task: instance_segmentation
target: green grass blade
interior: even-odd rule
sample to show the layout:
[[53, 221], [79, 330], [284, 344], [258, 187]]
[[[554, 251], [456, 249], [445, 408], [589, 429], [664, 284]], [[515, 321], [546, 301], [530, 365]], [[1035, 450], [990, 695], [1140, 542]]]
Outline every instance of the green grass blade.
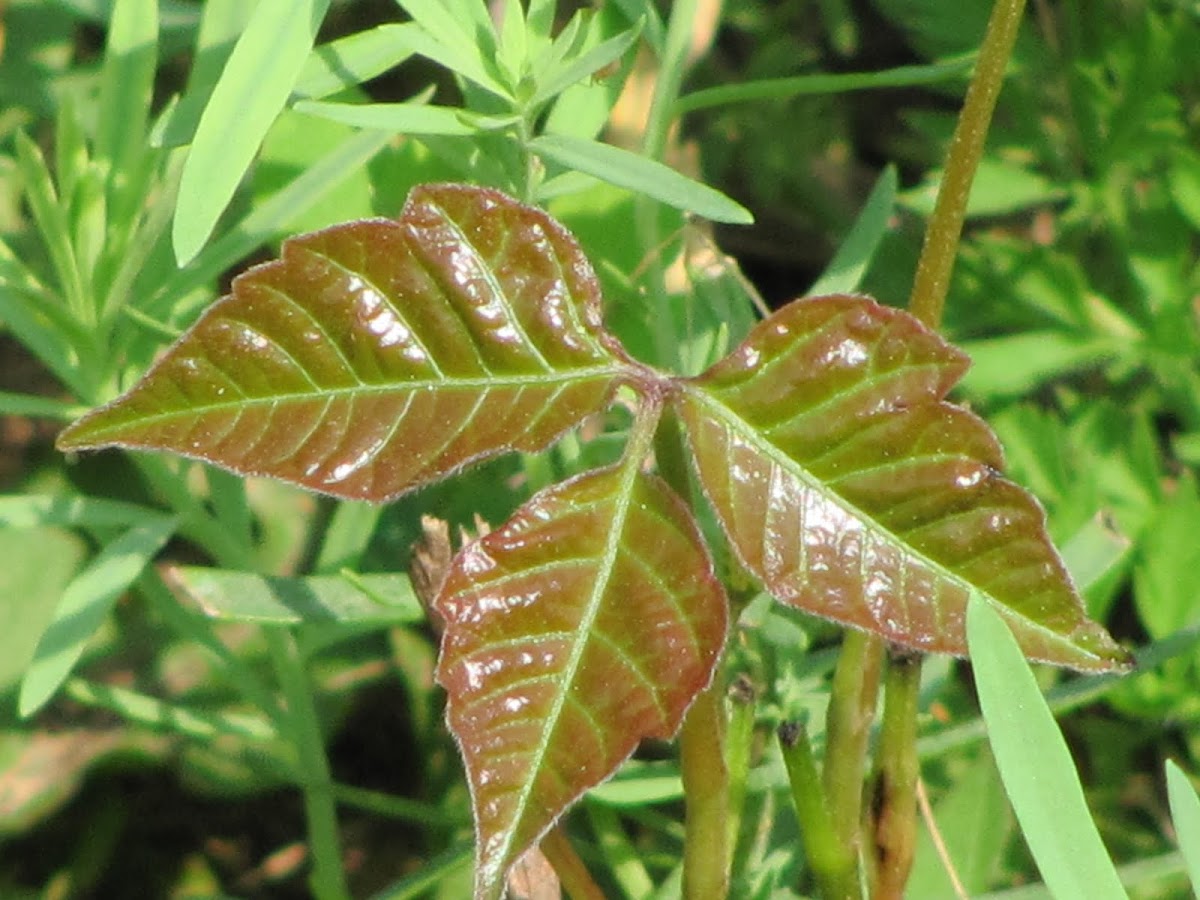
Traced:
[[303, 577], [278, 577], [204, 567], [172, 567], [166, 576], [174, 591], [192, 600], [207, 617], [221, 621], [246, 622], [267, 625], [293, 625], [318, 622], [383, 625], [424, 621], [425, 615], [407, 576], [396, 574], [363, 575], [349, 578], [336, 575]]
[[33, 659], [22, 680], [17, 708], [21, 716], [28, 716], [40, 709], [55, 693], [81, 657], [88, 641], [103, 622], [114, 604], [171, 536], [179, 523], [175, 517], [160, 516], [153, 520], [130, 528], [106, 546], [67, 586], [55, 612], [55, 617], [38, 642]]
[[1185, 860], [1190, 881], [1194, 891], [1200, 896], [1200, 799], [1186, 774], [1174, 761], [1168, 760], [1166, 764], [1166, 777], [1172, 820], [1176, 831], [1178, 844]]
[[[109, 162], [110, 185], [115, 186], [126, 182], [128, 170], [137, 163], [143, 152], [157, 60], [158, 26], [158, 3], [154, 0], [119, 0], [113, 6], [101, 79], [96, 156]], [[110, 196], [110, 204], [116, 200], [114, 191]]]
[[329, 0], [262, 0], [234, 49], [202, 115], [182, 175], [172, 237], [177, 259], [182, 266], [194, 259], [208, 239], [254, 157], [266, 133], [285, 104], [312, 47]]
[[808, 293], [812, 295], [853, 292], [857, 290], [886, 230], [894, 206], [898, 181], [895, 167], [889, 164], [881, 174], [854, 224], [824, 272]]
[[293, 90], [293, 96], [309, 99], [316, 99], [364, 82], [402, 63], [415, 52], [409, 40], [417, 28], [410, 23], [402, 24], [388, 23], [344, 37], [317, 47], [309, 57], [300, 73]]
[[301, 101], [294, 106], [297, 112], [316, 116], [349, 125], [403, 134], [434, 134], [466, 136], [477, 132], [463, 117], [463, 110], [454, 107], [432, 106], [422, 103], [378, 103], [356, 104], [313, 101]]
[[502, 98], [512, 99], [512, 92], [494, 76], [487, 61], [496, 59], [498, 49], [495, 31], [484, 4], [470, 0], [462, 3], [457, 0], [397, 0], [403, 8], [422, 29], [427, 40], [418, 40], [416, 51]]
[[70, 236], [70, 228], [66, 213], [61, 205], [43, 155], [37, 145], [22, 132], [18, 131], [15, 137], [17, 171], [21, 179], [28, 204], [53, 266], [60, 289], [69, 307], [80, 320], [87, 321], [91, 308], [86, 299]]
[[209, 711], [165, 702], [160, 699], [119, 687], [92, 682], [79, 678], [70, 678], [64, 687], [65, 694], [78, 703], [111, 711], [126, 720], [156, 730], [170, 732], [203, 741], [211, 741], [223, 736], [231, 736], [257, 741], [268, 741], [277, 738], [276, 730], [268, 720], [259, 716], [220, 711]]
[[684, 96], [676, 104], [674, 114], [678, 115], [719, 106], [765, 100], [780, 100], [803, 95], [830, 94], [871, 89], [905, 87], [937, 83], [952, 80], [966, 80], [975, 61], [975, 53], [928, 65], [905, 66], [873, 73], [819, 74], [753, 81], [704, 89]]
[[191, 143], [202, 113], [238, 39], [245, 29], [253, 12], [253, 6], [238, 0], [208, 0], [204, 5], [193, 51], [193, 60], [184, 93], [162, 124], [152, 135], [151, 141], [153, 145], [166, 148], [180, 147]]
[[88, 527], [99, 528], [128, 527], [150, 524], [162, 520], [162, 513], [140, 505], [119, 501], [80, 496], [25, 495], [0, 497], [0, 527], [27, 528], [49, 525], [69, 527]]
[[0, 391], [0, 415], [9, 415], [46, 418], [64, 421], [71, 421], [86, 412], [86, 408], [56, 400], [52, 398], [4, 391]]
[[594, 176], [615, 185], [640, 193], [673, 207], [694, 213], [714, 221], [741, 224], [753, 223], [753, 216], [747, 209], [720, 192], [685, 176], [667, 166], [634, 153], [607, 144], [560, 135], [542, 135], [531, 141], [530, 148], [539, 157]]
[[982, 711], [998, 767], [1027, 842], [1047, 886], [1059, 900], [1124, 900], [1127, 896], [1096, 829], [1068, 749], [1031, 672], [1005, 622], [977, 593], [970, 600], [967, 617], [968, 640]]
[[147, 307], [147, 312], [162, 318], [180, 299], [205, 286], [227, 269], [276, 234], [370, 160], [392, 139], [387, 132], [365, 131], [352, 136], [259, 206], [229, 231], [203, 251], [192, 264], [174, 276]]
[[603, 67], [621, 58], [634, 43], [641, 32], [641, 21], [635, 27], [610, 38], [582, 55], [570, 61], [553, 71], [546, 74], [545, 79], [539, 86], [531, 102], [534, 107], [558, 95], [571, 86], [584, 80]]

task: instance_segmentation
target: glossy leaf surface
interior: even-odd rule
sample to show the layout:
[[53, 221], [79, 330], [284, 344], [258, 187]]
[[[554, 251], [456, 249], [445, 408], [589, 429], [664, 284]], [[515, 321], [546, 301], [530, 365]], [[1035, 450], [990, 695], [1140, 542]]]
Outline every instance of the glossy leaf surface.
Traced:
[[973, 414], [942, 400], [966, 369], [968, 359], [908, 315], [860, 297], [834, 296], [794, 302], [760, 323], [735, 352], [701, 376], [684, 384], [676, 399], [705, 490], [742, 562], [779, 600], [919, 651], [966, 654], [965, 611], [971, 589], [978, 590], [1009, 624], [1029, 658], [1096, 672], [1127, 666], [1128, 658], [1101, 627], [1088, 620], [1064, 567], [1045, 532], [1043, 511], [1029, 494], [1001, 476], [1002, 451], [988, 427]]
[[363, 220], [285, 241], [281, 258], [236, 278], [231, 295], [213, 305], [130, 392], [72, 425], [58, 441], [63, 450], [110, 446], [167, 450], [211, 462], [245, 475], [268, 475], [345, 498], [384, 500], [450, 473], [469, 462], [511, 450], [535, 451], [606, 403], [629, 369], [603, 337], [597, 279], [573, 238], [549, 217], [492, 190], [437, 184], [414, 189], [399, 220]]
[[498, 530], [465, 547], [456, 558], [436, 603], [446, 624], [437, 679], [449, 693], [448, 722], [462, 749], [473, 795], [477, 833], [476, 897], [498, 898], [506, 869], [585, 791], [608, 777], [643, 738], [673, 736], [692, 697], [708, 684], [727, 631], [727, 602], [689, 512], [661, 480], [628, 465], [589, 473], [538, 494]]

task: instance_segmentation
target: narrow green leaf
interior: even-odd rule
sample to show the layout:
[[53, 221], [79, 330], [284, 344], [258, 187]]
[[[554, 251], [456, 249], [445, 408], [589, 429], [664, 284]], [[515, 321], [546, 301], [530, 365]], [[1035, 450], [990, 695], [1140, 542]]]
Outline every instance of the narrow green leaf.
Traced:
[[364, 575], [351, 579], [338, 575], [299, 577], [278, 577], [208, 568], [174, 566], [163, 575], [172, 589], [197, 605], [206, 616], [215, 620], [270, 625], [291, 625], [317, 622], [389, 625], [424, 621], [425, 616], [408, 577], [396, 574]]
[[661, 17], [654, 3], [644, 0], [614, 0], [614, 5], [620, 9], [630, 23], [645, 20], [645, 26], [644, 30], [646, 39], [655, 52], [661, 56], [664, 50], [666, 30]]
[[484, 4], [470, 0], [460, 3], [456, 0], [451, 0], [460, 8], [456, 9], [443, 0], [398, 0], [399, 3], [422, 28], [428, 39], [414, 38], [414, 51], [469, 79], [476, 84], [505, 99], [512, 99], [511, 90], [494, 76], [490, 60], [495, 59], [498, 50], [495, 32]]
[[880, 175], [859, 215], [824, 272], [808, 291], [808, 295], [816, 295], [853, 292], [857, 289], [886, 231], [894, 207], [897, 185], [897, 173], [894, 165], [888, 165]]
[[1173, 760], [1167, 760], [1165, 769], [1169, 802], [1177, 842], [1184, 857], [1193, 891], [1200, 895], [1200, 800], [1187, 775]]
[[830, 94], [861, 90], [915, 86], [957, 79], [966, 80], [975, 62], [975, 53], [971, 55], [928, 65], [905, 66], [879, 72], [831, 75], [818, 74], [745, 82], [696, 91], [681, 98], [675, 105], [676, 116], [718, 106], [765, 100], [780, 100], [803, 95]]
[[686, 382], [676, 398], [705, 492], [741, 561], [778, 600], [918, 651], [966, 654], [965, 615], [969, 594], [980, 591], [1010, 623], [1030, 658], [1093, 671], [1123, 669], [1130, 658], [1099, 625], [1088, 620], [1067, 572], [1046, 533], [1044, 512], [1031, 495], [1001, 476], [1002, 452], [990, 430], [974, 415], [943, 400], [967, 366], [966, 358], [911, 316], [862, 297], [834, 296], [795, 301], [758, 324], [738, 349], [698, 378]]
[[162, 519], [162, 513], [147, 507], [125, 502], [81, 496], [26, 495], [0, 497], [0, 527], [26, 528], [48, 525], [71, 527], [108, 528], [147, 525]]
[[435, 604], [446, 624], [437, 676], [449, 695], [448, 722], [462, 750], [472, 791], [477, 833], [476, 900], [494, 900], [502, 895], [506, 870], [585, 791], [609, 777], [644, 737], [671, 738], [693, 697], [709, 683], [727, 632], [727, 602], [697, 528], [682, 502], [660, 479], [640, 472], [640, 459], [627, 460], [619, 467], [589, 473], [538, 494], [501, 528], [465, 548], [455, 560]]
[[282, 110], [312, 47], [329, 0], [261, 0], [229, 59], [203, 113], [182, 174], [172, 236], [177, 258], [181, 266], [191, 261], [207, 241], [278, 113]]
[[539, 80], [538, 89], [531, 102], [531, 106], [536, 106], [557, 96], [571, 86], [587, 78], [597, 71], [621, 58], [637, 39], [641, 31], [641, 22], [636, 27], [623, 32], [607, 40], [585, 53], [570, 60], [564, 65], [544, 74], [543, 79]]
[[510, 84], [518, 84], [528, 67], [528, 31], [525, 18], [525, 13], [522, 3], [504, 3], [501, 25], [497, 60], [504, 70]]
[[40, 709], [55, 693], [79, 660], [88, 641], [103, 622], [113, 605], [167, 541], [178, 525], [176, 517], [159, 516], [156, 520], [134, 526], [111, 542], [68, 584], [56, 609], [54, 619], [41, 637], [21, 684], [18, 705], [20, 715], [28, 716]]
[[[100, 83], [100, 103], [96, 144], [96, 156], [109, 162], [111, 183], [116, 189], [128, 180], [129, 171], [136, 166], [145, 150], [146, 134], [157, 62], [159, 21], [157, 0], [117, 0], [112, 10]], [[110, 203], [116, 202], [116, 191], [111, 191]]]
[[610, 183], [645, 195], [673, 207], [694, 213], [714, 221], [738, 224], [753, 223], [753, 215], [742, 206], [718, 191], [687, 177], [665, 165], [626, 150], [598, 142], [561, 135], [542, 135], [530, 141], [530, 149], [544, 159], [594, 176]]
[[151, 132], [151, 144], [168, 149], [191, 144], [200, 119], [238, 38], [244, 32], [255, 7], [240, 0], [207, 0], [202, 7], [200, 24], [196, 32], [192, 63], [183, 95]]
[[[0, 319], [8, 330], [29, 350], [65, 385], [78, 397], [90, 399], [96, 386], [88, 383], [79, 370], [78, 359], [69, 339], [82, 330], [70, 314], [43, 290], [29, 290], [23, 287], [0, 282]], [[3, 266], [3, 249], [0, 249], [0, 267]]]
[[297, 112], [317, 116], [350, 125], [401, 134], [473, 135], [478, 130], [465, 119], [463, 110], [455, 107], [433, 106], [423, 103], [399, 103], [355, 104], [314, 101], [300, 101], [293, 106]]
[[0, 415], [10, 415], [48, 418], [68, 421], [77, 417], [81, 411], [77, 405], [65, 403], [48, 397], [0, 391]]
[[164, 315], [177, 308], [179, 303], [194, 292], [203, 289], [229, 268], [279, 232], [339, 185], [351, 174], [367, 164], [392, 138], [384, 132], [365, 131], [351, 136], [267, 200], [261, 203], [227, 233], [206, 247], [193, 263], [170, 278], [147, 306], [147, 311]]
[[14, 140], [18, 173], [35, 222], [51, 260], [61, 291], [69, 306], [80, 318], [85, 320], [85, 310], [91, 310], [75, 259], [66, 212], [60, 204], [51, 176], [40, 148], [21, 131], [17, 131]]
[[1028, 846], [1049, 889], [1056, 898], [1086, 900], [1123, 900], [1128, 897], [1096, 830], [1068, 748], [1010, 630], [991, 604], [977, 593], [972, 595], [967, 612], [968, 643], [981, 707], [996, 761]]
[[109, 710], [125, 720], [156, 730], [165, 730], [196, 739], [210, 741], [226, 735], [256, 741], [270, 741], [279, 737], [269, 721], [260, 717], [234, 713], [207, 712], [191, 707], [167, 703], [159, 699], [115, 686], [89, 682], [79, 678], [71, 678], [64, 686], [64, 693], [76, 702]]
[[355, 33], [317, 47], [308, 58], [298, 77], [293, 90], [293, 96], [314, 99], [360, 84], [401, 64], [415, 52], [408, 40], [415, 30], [414, 25], [389, 23]]
[[325, 531], [321, 547], [313, 568], [317, 574], [333, 573], [345, 568], [357, 571], [361, 560], [378, 525], [382, 511], [380, 506], [346, 501], [340, 504], [334, 512]]
[[128, 394], [70, 426], [58, 439], [62, 449], [108, 446], [168, 450], [247, 474], [267, 475], [350, 499], [386, 500], [484, 458], [515, 450], [535, 452], [608, 403], [613, 391], [636, 373], [601, 326], [599, 284], [573, 238], [545, 214], [491, 190], [447, 185], [416, 188], [399, 219], [351, 223], [285, 241], [281, 259], [236, 278], [232, 294], [212, 307]]

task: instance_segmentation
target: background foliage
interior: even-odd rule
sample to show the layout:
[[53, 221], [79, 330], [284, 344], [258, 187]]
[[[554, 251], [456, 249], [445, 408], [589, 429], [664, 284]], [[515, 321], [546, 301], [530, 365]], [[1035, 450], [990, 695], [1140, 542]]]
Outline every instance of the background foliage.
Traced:
[[[15, 561], [0, 572], [0, 890], [7, 896], [306, 896], [304, 810], [291, 785], [324, 741], [342, 808], [341, 825], [354, 894], [462, 896], [469, 883], [469, 800], [431, 676], [436, 645], [402, 572], [427, 512], [474, 530], [476, 515], [497, 524], [538, 487], [614, 458], [620, 446], [601, 436], [503, 460], [380, 509], [331, 502], [171, 461], [103, 455], [68, 462], [50, 449], [58, 425], [131, 383], [161, 347], [228, 286], [228, 278], [291, 233], [362, 215], [394, 215], [413, 183], [469, 177], [543, 202], [578, 235], [603, 280], [611, 323], [635, 355], [686, 372], [699, 371], [751, 327], [755, 294], [772, 304], [818, 289], [863, 289], [896, 306], [905, 300], [965, 72], [958, 56], [977, 47], [989, 3], [936, 0], [749, 2], [700, 8], [688, 45], [671, 45], [661, 11], [637, 2], [607, 3], [563, 47], [557, 93], [522, 95], [516, 27], [479, 62], [461, 41], [437, 65], [395, 3], [310, 3], [281, 30], [279, 4], [101, 2], [9, 0], [0, 68], [0, 296], [3, 432], [0, 558]], [[1186, 1], [1032, 2], [977, 183], [947, 312], [947, 333], [975, 360], [960, 393], [1002, 436], [1012, 476], [1037, 494], [1094, 615], [1141, 654], [1135, 677], [1085, 681], [1039, 672], [1087, 788], [1090, 809], [1126, 883], [1140, 897], [1180, 896], [1186, 859], [1176, 852], [1162, 762], [1176, 759], [1175, 785], [1200, 766], [1195, 535], [1200, 532], [1200, 382], [1197, 377], [1200, 203], [1200, 13]], [[734, 896], [783, 896], [806, 888], [774, 725], [804, 719], [819, 745], [834, 633], [826, 625], [749, 597], [729, 664], [757, 689], [735, 867]], [[972, 896], [1039, 880], [985, 745], [968, 668], [945, 658], [930, 659], [921, 698], [922, 775], [958, 877]], [[679, 854], [679, 781], [671, 749], [655, 743], [571, 815], [568, 830], [612, 895], [669, 896]], [[262, 692], [281, 671], [267, 624], [303, 622], [293, 649], [309, 661], [317, 688], [308, 745], [281, 740], [296, 723], [272, 721]], [[643, 150], [737, 199], [757, 224], [709, 230], [644, 192], [708, 198], [714, 218], [745, 219], [737, 209], [587, 143], [601, 133], [611, 145]], [[256, 85], [261, 109], [207, 101], [244, 29], [243, 82]], [[910, 896], [954, 896], [929, 834], [923, 836]], [[310, 581], [248, 584], [189, 564], [310, 577]], [[686, 76], [681, 102], [655, 109], [652, 83]], [[436, 32], [431, 3], [403, 5]], [[292, 60], [293, 70], [254, 68], [266, 58]], [[545, 40], [569, 22], [565, 3]], [[307, 53], [343, 38], [342, 52]], [[619, 410], [598, 431], [624, 427]]]

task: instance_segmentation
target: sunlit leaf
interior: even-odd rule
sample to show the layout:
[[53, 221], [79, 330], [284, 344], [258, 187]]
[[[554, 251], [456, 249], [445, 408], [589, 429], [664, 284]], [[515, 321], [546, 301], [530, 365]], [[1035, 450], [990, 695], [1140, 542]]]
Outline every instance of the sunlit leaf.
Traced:
[[964, 619], [970, 590], [977, 589], [1010, 625], [1028, 657], [1096, 672], [1123, 668], [1129, 659], [1100, 626], [1088, 620], [1064, 567], [1045, 532], [1043, 511], [1029, 494], [1001, 476], [1001, 448], [985, 424], [972, 413], [942, 401], [966, 368], [968, 359], [910, 316], [860, 297], [834, 296], [794, 302], [758, 325], [736, 352], [684, 386], [676, 397], [705, 490], [741, 560], [779, 600], [919, 651], [966, 654]]
[[59, 440], [63, 450], [109, 446], [165, 450], [208, 461], [246, 475], [268, 475], [346, 498], [385, 500], [476, 460], [511, 450], [536, 451], [605, 403], [629, 370], [601, 329], [599, 287], [575, 241], [549, 217], [491, 190], [443, 185], [414, 189], [399, 221], [369, 219], [285, 241], [281, 260], [256, 268], [235, 280], [232, 294], [214, 305], [129, 393], [70, 427]]
[[996, 609], [977, 596], [969, 602], [967, 619], [972, 661], [982, 711], [995, 760], [1028, 846], [1052, 896], [1123, 900], [1127, 897], [1095, 825], [1069, 749], [1028, 665], [1023, 661], [1010, 632]]
[[438, 679], [449, 693], [448, 722], [463, 751], [474, 801], [477, 833], [477, 897], [498, 898], [506, 869], [585, 791], [610, 776], [642, 738], [673, 736], [690, 701], [710, 680], [727, 628], [727, 603], [695, 525], [681, 501], [658, 479], [629, 464], [587, 474], [538, 494], [498, 530], [467, 546], [455, 560], [436, 604], [446, 623]]

